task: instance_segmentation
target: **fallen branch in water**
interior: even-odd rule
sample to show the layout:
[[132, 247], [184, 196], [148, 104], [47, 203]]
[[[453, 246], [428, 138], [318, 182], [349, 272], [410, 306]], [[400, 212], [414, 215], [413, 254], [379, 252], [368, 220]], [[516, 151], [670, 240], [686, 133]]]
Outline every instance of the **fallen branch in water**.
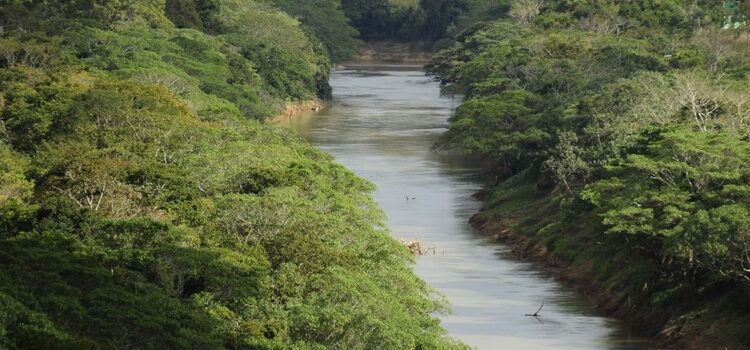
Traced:
[[544, 300], [541, 305], [537, 311], [535, 313], [531, 314], [525, 314], [525, 316], [535, 317], [539, 317], [541, 315], [539, 314], [542, 309], [544, 305]]
[[436, 254], [436, 247], [431, 247], [424, 250], [422, 249], [421, 244], [419, 240], [415, 240], [407, 241], [401, 240], [401, 243], [409, 250], [412, 255], [416, 256], [420, 256], [425, 255], [432, 251], [433, 255]]
[[420, 242], [419, 240], [415, 240], [407, 241], [401, 240], [401, 243], [410, 251], [412, 255], [418, 256], [419, 255], [423, 255], [423, 253]]

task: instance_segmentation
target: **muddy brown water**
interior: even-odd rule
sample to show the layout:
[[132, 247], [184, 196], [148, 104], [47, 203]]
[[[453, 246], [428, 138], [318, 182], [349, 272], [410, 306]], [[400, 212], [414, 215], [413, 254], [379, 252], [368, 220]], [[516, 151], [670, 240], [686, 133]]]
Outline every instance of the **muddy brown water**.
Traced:
[[[334, 70], [331, 77], [335, 99], [329, 108], [314, 115], [305, 115], [280, 122], [301, 134], [318, 148], [333, 155], [339, 163], [376, 184], [375, 198], [387, 215], [393, 236], [405, 239], [420, 239], [423, 248], [434, 248], [435, 253], [417, 258], [414, 271], [452, 304], [452, 313], [439, 317], [451, 336], [479, 349], [645, 349], [647, 341], [631, 333], [623, 322], [598, 313], [587, 299], [562, 284], [536, 264], [519, 260], [507, 247], [480, 234], [466, 222], [482, 205], [470, 195], [483, 187], [485, 181], [476, 165], [465, 161], [458, 156], [434, 152], [430, 148], [446, 129], [448, 119], [461, 100], [450, 96], [441, 96], [439, 87], [417, 67], [401, 66], [357, 66]], [[523, 316], [537, 310], [542, 302], [546, 303], [539, 318]]]

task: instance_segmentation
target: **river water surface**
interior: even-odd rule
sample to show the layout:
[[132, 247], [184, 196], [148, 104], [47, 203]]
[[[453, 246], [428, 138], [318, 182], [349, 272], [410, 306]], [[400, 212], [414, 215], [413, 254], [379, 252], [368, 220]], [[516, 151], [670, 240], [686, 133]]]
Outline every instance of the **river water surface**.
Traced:
[[[466, 221], [482, 204], [470, 195], [483, 187], [483, 181], [478, 168], [455, 157], [431, 151], [431, 146], [446, 129], [447, 120], [460, 101], [449, 96], [441, 96], [439, 87], [417, 67], [391, 66], [357, 66], [334, 71], [330, 79], [334, 89], [334, 101], [331, 107], [313, 116], [303, 116], [282, 122], [301, 134], [318, 148], [333, 155], [338, 162], [377, 185], [376, 200], [386, 213], [392, 234], [397, 238], [420, 239], [423, 248], [434, 247], [436, 253], [417, 258], [416, 273], [451, 302], [453, 313], [440, 317], [451, 336], [479, 349], [644, 349], [646, 341], [630, 334], [622, 323], [597, 313], [589, 301], [558, 282], [536, 264], [522, 261], [515, 257], [509, 248], [478, 233]], [[534, 311], [545, 302], [540, 318], [523, 316]]]

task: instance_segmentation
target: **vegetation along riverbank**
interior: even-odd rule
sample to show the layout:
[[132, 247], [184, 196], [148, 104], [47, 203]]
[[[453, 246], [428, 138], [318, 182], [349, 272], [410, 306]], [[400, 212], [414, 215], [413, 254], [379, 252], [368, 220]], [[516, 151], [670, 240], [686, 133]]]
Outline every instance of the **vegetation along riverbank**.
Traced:
[[611, 310], [642, 321], [669, 346], [685, 348], [750, 348], [750, 43], [748, 2], [684, 0], [647, 1], [491, 0], [80, 0], [68, 1], [10, 0], [0, 2], [0, 349], [84, 349], [136, 348], [165, 349], [453, 349], [466, 347], [450, 339], [434, 315], [447, 307], [410, 269], [410, 253], [386, 232], [383, 216], [371, 198], [372, 186], [289, 132], [264, 124], [267, 120], [333, 97], [328, 80], [332, 64], [353, 58], [365, 41], [392, 42], [417, 51], [436, 52], [428, 69], [445, 87], [466, 94], [439, 146], [481, 157], [498, 180], [477, 222], [571, 271], [582, 271], [600, 297], [611, 296]]
[[265, 125], [262, 121], [281, 112], [289, 102], [331, 98], [327, 80], [331, 59], [341, 60], [355, 53], [360, 42], [337, 1], [246, 0], [50, 1], [16, 0], [0, 4], [0, 341], [0, 349], [374, 349], [448, 349], [464, 347], [450, 340], [431, 313], [446, 307], [410, 269], [412, 255], [385, 230], [382, 215], [370, 196], [373, 187], [286, 130]]
[[664, 341], [664, 346], [700, 349], [737, 349], [750, 347], [750, 142], [749, 138], [750, 44], [747, 25], [748, 3], [684, 1], [581, 2], [577, 1], [509, 1], [498, 19], [474, 25], [458, 35], [455, 44], [437, 54], [428, 69], [449, 89], [466, 93], [466, 100], [458, 109], [440, 145], [480, 157], [497, 179], [483, 211], [472, 221], [487, 233], [510, 242], [521, 252], [553, 261], [556, 267], [579, 273], [578, 283], [598, 286], [596, 298], [609, 310], [635, 321]]

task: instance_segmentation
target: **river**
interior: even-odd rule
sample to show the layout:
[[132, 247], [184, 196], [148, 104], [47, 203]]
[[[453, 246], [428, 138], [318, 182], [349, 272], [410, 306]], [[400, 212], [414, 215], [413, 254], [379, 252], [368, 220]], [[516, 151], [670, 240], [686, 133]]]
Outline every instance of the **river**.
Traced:
[[[536, 264], [520, 260], [505, 246], [476, 232], [467, 221], [482, 205], [470, 195], [484, 186], [479, 168], [456, 157], [431, 151], [431, 147], [447, 127], [447, 120], [460, 101], [449, 96], [441, 96], [439, 87], [417, 67], [395, 66], [357, 66], [333, 71], [331, 79], [335, 97], [331, 107], [317, 114], [297, 117], [282, 122], [302, 135], [318, 148], [333, 155], [338, 162], [377, 185], [375, 198], [387, 215], [392, 234], [397, 238], [421, 240], [422, 248], [434, 248], [434, 253], [417, 258], [414, 269], [419, 276], [448, 299], [452, 306], [452, 314], [439, 316], [451, 336], [479, 349], [642, 349], [647, 346], [645, 340], [631, 334], [623, 323], [598, 313], [587, 299], [562, 284]], [[545, 302], [539, 318], [523, 316], [537, 310]]]

